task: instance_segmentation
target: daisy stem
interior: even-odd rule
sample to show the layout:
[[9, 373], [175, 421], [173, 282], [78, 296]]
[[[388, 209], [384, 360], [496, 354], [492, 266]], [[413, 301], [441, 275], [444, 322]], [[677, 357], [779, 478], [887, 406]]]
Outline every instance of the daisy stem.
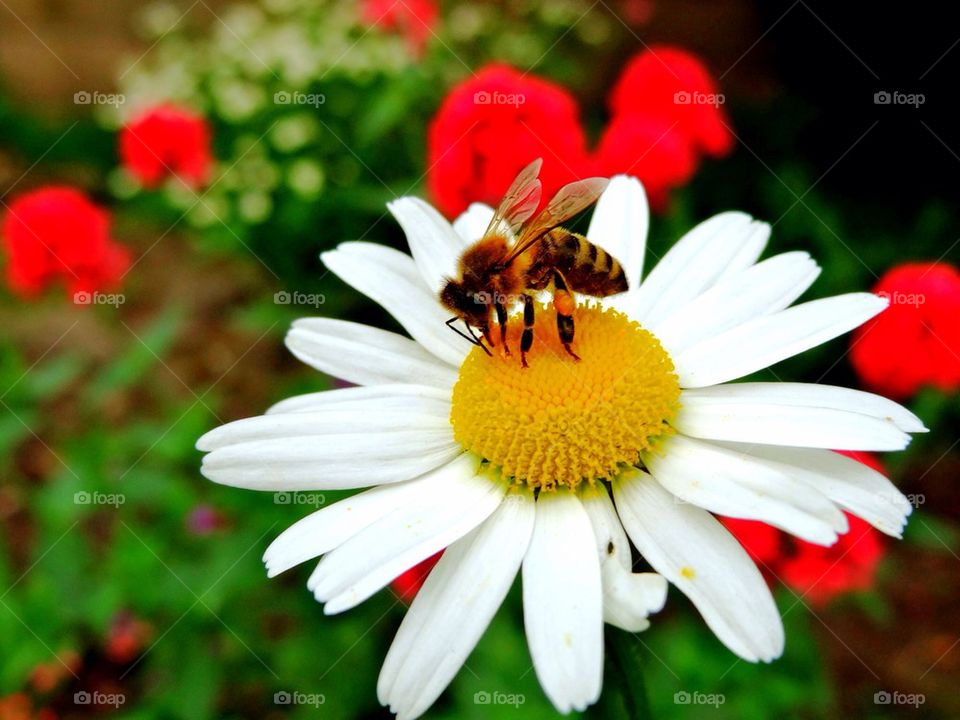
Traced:
[[643, 675], [644, 660], [639, 635], [608, 627], [606, 631], [606, 688], [597, 707], [599, 711], [598, 716], [611, 720], [625, 718], [632, 720], [651, 720], [652, 716]]

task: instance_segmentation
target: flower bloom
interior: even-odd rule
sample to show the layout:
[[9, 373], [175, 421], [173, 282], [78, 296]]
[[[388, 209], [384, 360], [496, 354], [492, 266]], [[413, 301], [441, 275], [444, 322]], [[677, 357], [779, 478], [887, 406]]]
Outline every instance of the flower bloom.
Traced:
[[471, 202], [497, 203], [520, 170], [537, 157], [545, 158], [540, 178], [546, 195], [550, 196], [563, 185], [587, 174], [588, 158], [585, 133], [581, 125], [577, 103], [564, 88], [542, 79], [523, 74], [507, 66], [494, 64], [484, 68], [452, 89], [430, 124], [427, 149], [428, 189], [438, 208], [450, 218], [465, 210]]
[[856, 332], [851, 341], [850, 360], [864, 386], [893, 398], [907, 398], [926, 385], [948, 392], [956, 391], [960, 384], [960, 272], [952, 265], [945, 263], [907, 263], [891, 268], [876, 284], [874, 292], [890, 301], [888, 309]]
[[668, 120], [656, 117], [649, 118], [635, 115], [622, 115], [611, 120], [601, 136], [595, 155], [598, 171], [607, 174], [615, 174], [619, 171], [629, 169], [631, 174], [641, 178], [648, 193], [651, 207], [664, 210], [668, 205], [670, 191], [687, 184], [697, 172], [698, 159], [693, 147], [682, 134], [672, 130]]
[[[869, 589], [874, 585], [877, 567], [885, 552], [882, 536], [870, 524], [846, 512], [849, 528], [834, 545], [826, 547], [794, 538], [772, 526], [751, 520], [724, 518], [723, 523], [734, 535], [760, 567], [769, 581], [780, 581], [802, 596], [803, 600], [821, 608], [838, 595], [852, 591]], [[865, 453], [844, 453], [880, 473], [884, 472], [882, 465], [872, 456]]]
[[135, 117], [124, 127], [119, 136], [119, 153], [122, 166], [145, 187], [152, 188], [159, 186], [167, 177], [176, 176], [192, 188], [199, 188], [208, 181], [213, 161], [211, 146], [211, 132], [208, 122], [200, 115], [188, 109], [168, 104], [164, 104], [146, 110]]
[[[35, 665], [30, 674], [30, 686], [34, 692], [45, 695], [52, 693], [60, 685], [68, 682], [71, 678], [79, 673], [82, 666], [82, 658], [75, 650], [60, 650], [52, 660]], [[6, 720], [6, 716], [0, 711], [0, 720]]]
[[93, 203], [80, 190], [63, 186], [48, 186], [18, 196], [10, 205], [2, 223], [2, 236], [7, 255], [7, 277], [11, 290], [23, 297], [34, 297], [55, 282], [64, 281], [70, 294], [105, 289], [117, 284], [130, 265], [128, 251], [112, 239], [109, 232], [110, 217], [106, 211]]
[[608, 101], [611, 120], [601, 137], [595, 156], [598, 171], [602, 174], [628, 173], [635, 175], [643, 182], [654, 209], [665, 209], [671, 189], [685, 185], [693, 177], [702, 156], [721, 157], [732, 151], [734, 138], [722, 106], [724, 98], [706, 67], [695, 55], [676, 47], [657, 45], [643, 51], [628, 62], [611, 92]]
[[[306, 584], [330, 615], [355, 606], [428, 557], [446, 548], [411, 604], [381, 669], [377, 697], [403, 720], [420, 716], [439, 697], [475, 646], [519, 572], [522, 582], [525, 628], [536, 676], [558, 711], [582, 710], [599, 698], [602, 682], [604, 621], [637, 633], [664, 603], [668, 581], [688, 596], [719, 639], [746, 661], [769, 661], [781, 655], [784, 639], [782, 621], [763, 577], [744, 549], [713, 515], [762, 521], [824, 547], [848, 530], [847, 510], [888, 535], [899, 535], [912, 506], [882, 474], [825, 448], [894, 450], [925, 429], [919, 419], [889, 399], [846, 388], [796, 383], [732, 382], [847, 332], [882, 311], [887, 301], [864, 292], [793, 304], [815, 280], [819, 268], [805, 252], [787, 252], [759, 262], [771, 228], [740, 212], [725, 212], [694, 227], [641, 279], [649, 208], [640, 182], [622, 175], [611, 180], [594, 210], [586, 237], [621, 262], [629, 291], [574, 307], [576, 362], [560, 346], [554, 312], [540, 304], [527, 369], [497, 346], [490, 356], [448, 330], [437, 292], [458, 270], [459, 255], [484, 234], [493, 210], [476, 204], [451, 225], [427, 203], [408, 196], [388, 205], [406, 234], [413, 256], [374, 243], [350, 242], [322, 255], [327, 268], [390, 312], [412, 337], [329, 317], [298, 320], [287, 337], [287, 345], [304, 363], [360, 386], [282, 400], [263, 416], [232, 422], [201, 437], [204, 475], [218, 483], [273, 492], [373, 487], [307, 516], [282, 533], [263, 555], [270, 577], [323, 555]], [[517, 349], [524, 322], [514, 315], [507, 323], [508, 345]], [[657, 573], [633, 573], [633, 546]]]
[[421, 56], [437, 22], [439, 11], [434, 0], [362, 0], [360, 9], [362, 21], [368, 25], [399, 32], [405, 39], [412, 54], [417, 57]]
[[111, 661], [122, 664], [130, 663], [141, 653], [155, 633], [151, 625], [129, 612], [121, 611], [114, 616], [106, 638], [104, 650], [106, 655]]
[[188, 532], [192, 535], [202, 537], [210, 535], [224, 528], [227, 524], [227, 520], [223, 514], [216, 508], [205, 504], [201, 504], [194, 507], [189, 513], [186, 518], [185, 525]]

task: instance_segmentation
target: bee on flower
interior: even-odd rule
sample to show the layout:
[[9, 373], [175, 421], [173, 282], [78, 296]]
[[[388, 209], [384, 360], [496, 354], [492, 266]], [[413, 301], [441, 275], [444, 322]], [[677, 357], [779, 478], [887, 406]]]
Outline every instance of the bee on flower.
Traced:
[[[349, 610], [443, 549], [401, 624], [381, 670], [376, 694], [400, 719], [418, 718], [440, 696], [475, 647], [519, 573], [526, 634], [537, 677], [557, 711], [582, 710], [597, 701], [602, 688], [604, 622], [636, 633], [665, 602], [668, 582], [688, 596], [717, 637], [736, 655], [751, 662], [774, 660], [785, 647], [782, 621], [761, 572], [717, 516], [763, 522], [810, 543], [829, 547], [848, 529], [847, 512], [890, 536], [899, 536], [912, 506], [883, 474], [831, 450], [900, 450], [924, 427], [917, 417], [890, 400], [857, 390], [813, 384], [735, 381], [850, 331], [884, 310], [887, 300], [865, 292], [795, 303], [816, 280], [820, 268], [805, 252], [787, 252], [761, 260], [771, 228], [741, 212], [724, 212], [694, 227], [644, 276], [642, 264], [650, 214], [642, 185], [627, 175], [560, 189], [542, 218], [536, 163], [524, 171], [498, 210], [474, 203], [451, 224], [418, 197], [399, 198], [388, 207], [406, 233], [412, 255], [366, 242], [347, 242], [322, 256], [327, 268], [395, 316], [410, 336], [328, 317], [297, 320], [286, 338], [291, 352], [314, 368], [360, 386], [284, 399], [262, 416], [229, 423], [202, 436], [203, 474], [219, 484], [270, 491], [367, 489], [297, 521], [271, 544], [263, 557], [270, 577], [321, 556], [306, 585], [329, 615]], [[557, 227], [599, 197], [576, 253], [603, 252], [608, 277], [617, 265], [624, 276], [614, 293], [593, 292], [567, 277], [583, 263], [558, 251]], [[489, 270], [488, 281], [510, 272], [518, 257], [526, 269], [518, 288], [531, 299], [457, 315], [471, 330], [472, 345], [448, 329], [451, 282], [496, 300], [504, 289], [464, 275]], [[633, 572], [634, 548], [656, 572]], [[465, 263], [478, 246], [488, 248], [486, 264]], [[548, 281], [529, 282], [538, 260]]]

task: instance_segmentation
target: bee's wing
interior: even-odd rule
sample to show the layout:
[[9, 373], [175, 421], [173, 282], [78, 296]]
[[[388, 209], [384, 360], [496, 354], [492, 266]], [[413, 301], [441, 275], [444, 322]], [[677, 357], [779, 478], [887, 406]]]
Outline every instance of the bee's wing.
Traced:
[[609, 181], [605, 178], [595, 177], [570, 183], [559, 190], [544, 210], [530, 223], [523, 227], [516, 244], [501, 264], [508, 265], [536, 243], [543, 235], [579, 213], [595, 202], [605, 189]]
[[508, 238], [512, 238], [516, 236], [522, 225], [533, 213], [539, 205], [542, 186], [538, 176], [543, 160], [538, 158], [523, 169], [517, 176], [509, 188], [494, 214], [486, 230], [484, 235], [497, 235]]

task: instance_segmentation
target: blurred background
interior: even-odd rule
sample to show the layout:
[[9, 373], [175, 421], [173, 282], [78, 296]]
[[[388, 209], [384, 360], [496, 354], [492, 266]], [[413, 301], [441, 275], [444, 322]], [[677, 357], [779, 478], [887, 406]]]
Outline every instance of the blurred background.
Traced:
[[[323, 269], [317, 254], [347, 239], [406, 246], [384, 203], [405, 193], [428, 197], [451, 219], [475, 200], [495, 202], [520, 166], [542, 155], [548, 191], [576, 177], [627, 172], [643, 179], [654, 207], [648, 266], [688, 228], [716, 211], [740, 208], [775, 225], [768, 253], [806, 249], [824, 268], [809, 297], [872, 289], [889, 295], [892, 307], [866, 329], [766, 371], [760, 378], [844, 384], [880, 392], [909, 405], [931, 429], [902, 454], [858, 458], [886, 470], [917, 508], [900, 542], [856, 524], [834, 549], [818, 549], [748, 523], [730, 523], [773, 585], [787, 630], [787, 652], [769, 667], [741, 663], [717, 641], [675, 590], [627, 665], [608, 668], [605, 696], [589, 717], [630, 717], [616, 673], [642, 675], [654, 718], [960, 718], [960, 487], [960, 410], [960, 212], [960, 130], [955, 115], [960, 36], [946, 6], [924, 2], [882, 10], [863, 2], [692, 0], [306, 0], [126, 2], [119, 0], [0, 0], [0, 559], [0, 718], [380, 718], [375, 676], [418, 579], [408, 576], [350, 613], [328, 619], [306, 590], [307, 566], [268, 582], [259, 559], [270, 539], [302, 515], [338, 499], [338, 493], [260, 494], [212, 485], [199, 476], [195, 438], [215, 425], [258, 413], [284, 396], [332, 387], [335, 382], [300, 365], [282, 348], [285, 329], [299, 315], [337, 316], [399, 329], [392, 319]], [[468, 663], [429, 715], [438, 718], [555, 718], [531, 670], [516, 587]]]

